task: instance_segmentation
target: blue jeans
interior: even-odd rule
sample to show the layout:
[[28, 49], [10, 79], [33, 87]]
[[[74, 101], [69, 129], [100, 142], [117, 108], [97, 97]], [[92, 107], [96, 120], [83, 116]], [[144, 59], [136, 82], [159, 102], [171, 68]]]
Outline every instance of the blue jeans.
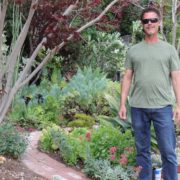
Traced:
[[172, 107], [173, 106], [169, 105], [168, 106], [161, 108], [137, 108], [133, 107], [131, 108], [132, 122], [132, 126], [134, 131], [136, 146], [137, 154], [136, 159], [137, 165], [142, 166], [142, 171], [141, 171], [139, 176], [139, 180], [152, 180], [152, 173], [151, 152], [151, 142], [150, 138], [151, 138], [150, 130], [151, 122], [153, 122], [159, 149], [161, 154], [163, 172], [163, 176], [164, 180], [178, 180], [177, 167], [176, 153], [175, 152], [176, 142], [174, 124], [172, 118], [173, 116]]

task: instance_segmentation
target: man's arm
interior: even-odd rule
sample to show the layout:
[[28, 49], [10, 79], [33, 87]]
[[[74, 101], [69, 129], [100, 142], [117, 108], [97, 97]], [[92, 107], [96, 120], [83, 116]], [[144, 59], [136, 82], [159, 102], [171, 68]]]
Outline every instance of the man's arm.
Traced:
[[177, 71], [172, 71], [171, 73], [172, 83], [174, 91], [176, 98], [176, 107], [174, 113], [174, 117], [177, 123], [180, 124], [180, 72], [179, 70]]
[[126, 107], [125, 105], [126, 101], [129, 91], [133, 75], [133, 70], [127, 69], [125, 72], [122, 83], [121, 88], [121, 98], [120, 105], [119, 116], [120, 118], [125, 120], [126, 118]]

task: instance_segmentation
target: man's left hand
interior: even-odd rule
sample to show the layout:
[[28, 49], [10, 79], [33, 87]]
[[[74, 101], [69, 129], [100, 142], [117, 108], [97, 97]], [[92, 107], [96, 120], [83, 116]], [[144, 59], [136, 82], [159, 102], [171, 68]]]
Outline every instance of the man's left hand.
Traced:
[[175, 110], [173, 114], [173, 118], [174, 118], [177, 124], [180, 124], [180, 106], [176, 106]]

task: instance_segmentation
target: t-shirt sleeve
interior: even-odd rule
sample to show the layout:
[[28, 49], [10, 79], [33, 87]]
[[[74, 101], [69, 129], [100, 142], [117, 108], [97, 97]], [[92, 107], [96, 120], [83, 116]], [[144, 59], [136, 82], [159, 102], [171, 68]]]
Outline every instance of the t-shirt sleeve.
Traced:
[[126, 69], [133, 69], [133, 65], [130, 51], [129, 49], [126, 55], [125, 66]]
[[177, 52], [175, 48], [173, 46], [171, 50], [170, 63], [170, 71], [173, 71], [180, 70], [180, 60]]

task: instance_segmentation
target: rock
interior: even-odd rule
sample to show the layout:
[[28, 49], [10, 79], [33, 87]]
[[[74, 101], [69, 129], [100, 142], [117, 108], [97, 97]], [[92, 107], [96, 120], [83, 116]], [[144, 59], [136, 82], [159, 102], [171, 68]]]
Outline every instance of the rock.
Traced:
[[6, 158], [2, 156], [0, 156], [0, 164], [3, 164], [6, 160]]

